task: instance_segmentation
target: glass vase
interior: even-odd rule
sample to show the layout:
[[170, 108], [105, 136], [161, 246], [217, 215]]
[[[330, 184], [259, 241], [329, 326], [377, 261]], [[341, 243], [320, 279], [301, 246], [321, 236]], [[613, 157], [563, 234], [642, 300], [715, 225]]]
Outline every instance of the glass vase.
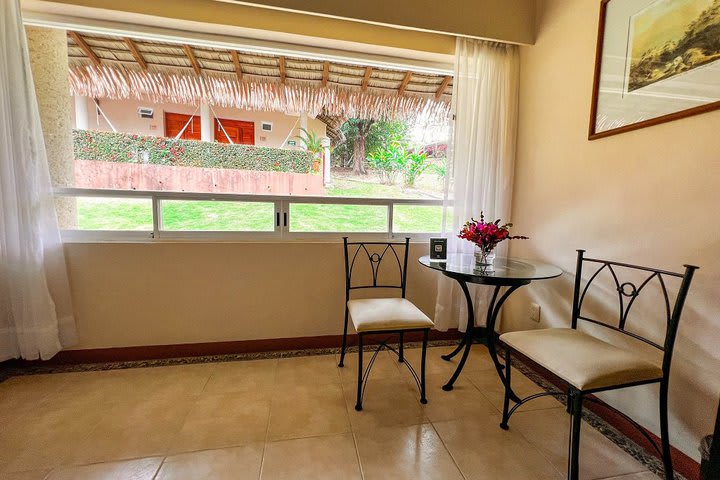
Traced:
[[474, 252], [475, 260], [475, 267], [487, 271], [493, 271], [493, 264], [495, 257], [495, 253], [493, 249], [487, 249], [479, 247], [476, 247]]

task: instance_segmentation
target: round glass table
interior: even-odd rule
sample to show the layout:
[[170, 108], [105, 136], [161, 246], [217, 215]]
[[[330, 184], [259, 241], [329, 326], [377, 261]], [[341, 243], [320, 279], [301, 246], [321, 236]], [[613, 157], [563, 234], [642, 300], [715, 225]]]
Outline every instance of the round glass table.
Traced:
[[[420, 257], [419, 263], [457, 281], [463, 291], [467, 304], [468, 322], [465, 334], [457, 348], [449, 354], [441, 357], [445, 360], [450, 360], [462, 351], [462, 356], [455, 371], [450, 379], [442, 388], [449, 392], [462, 371], [467, 359], [476, 333], [484, 330], [483, 338], [501, 380], [505, 384], [504, 366], [499, 362], [495, 346], [496, 337], [495, 326], [500, 309], [509, 296], [517, 289], [534, 281], [555, 278], [563, 273], [561, 269], [552, 265], [536, 261], [512, 258], [496, 258], [491, 268], [475, 266], [474, 254], [449, 254], [446, 261], [431, 260], [428, 256]], [[473, 303], [467, 283], [494, 286], [488, 309], [485, 329], [475, 326], [475, 316]], [[516, 401], [520, 400], [511, 390], [511, 398]]]

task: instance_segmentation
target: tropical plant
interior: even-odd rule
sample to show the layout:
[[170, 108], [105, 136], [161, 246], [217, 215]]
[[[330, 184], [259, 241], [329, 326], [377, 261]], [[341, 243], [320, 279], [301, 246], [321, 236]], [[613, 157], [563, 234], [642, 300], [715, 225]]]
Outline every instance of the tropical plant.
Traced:
[[293, 137], [301, 141], [304, 148], [309, 152], [319, 157], [323, 150], [322, 142], [320, 136], [313, 131], [300, 127], [301, 135]]
[[427, 161], [427, 153], [423, 152], [407, 152], [404, 159], [404, 167], [403, 171], [405, 186], [409, 187], [413, 187], [417, 178], [431, 166]]
[[390, 185], [394, 184], [399, 174], [403, 171], [406, 153], [405, 147], [397, 142], [385, 148], [380, 148], [369, 154], [367, 159], [370, 166], [380, 177], [382, 183]]

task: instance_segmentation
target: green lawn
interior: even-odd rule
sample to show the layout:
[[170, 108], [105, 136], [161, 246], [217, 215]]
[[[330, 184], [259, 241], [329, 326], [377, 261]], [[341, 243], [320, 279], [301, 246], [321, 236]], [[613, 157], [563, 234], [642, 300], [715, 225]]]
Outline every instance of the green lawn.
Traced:
[[[171, 231], [274, 231], [274, 207], [273, 203], [171, 200], [162, 202], [162, 228]], [[386, 230], [388, 213], [386, 206], [368, 205], [349, 205], [297, 204], [290, 205], [290, 232], [382, 232]], [[122, 199], [78, 198], [78, 227], [83, 230], [152, 230], [152, 205], [149, 199]], [[393, 230], [397, 232], [438, 232], [442, 218], [442, 206], [395, 205], [394, 210], [395, 224]], [[329, 196], [403, 198], [410, 196], [398, 187], [342, 179], [338, 179], [328, 190]]]

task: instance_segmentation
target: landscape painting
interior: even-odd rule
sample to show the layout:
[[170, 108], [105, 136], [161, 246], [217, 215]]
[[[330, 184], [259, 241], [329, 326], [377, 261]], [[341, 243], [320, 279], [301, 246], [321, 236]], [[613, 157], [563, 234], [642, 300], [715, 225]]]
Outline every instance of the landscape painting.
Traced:
[[655, 83], [702, 66], [720, 59], [720, 0], [658, 0], [646, 8], [630, 17], [629, 55], [626, 84], [627, 92], [631, 92]]

